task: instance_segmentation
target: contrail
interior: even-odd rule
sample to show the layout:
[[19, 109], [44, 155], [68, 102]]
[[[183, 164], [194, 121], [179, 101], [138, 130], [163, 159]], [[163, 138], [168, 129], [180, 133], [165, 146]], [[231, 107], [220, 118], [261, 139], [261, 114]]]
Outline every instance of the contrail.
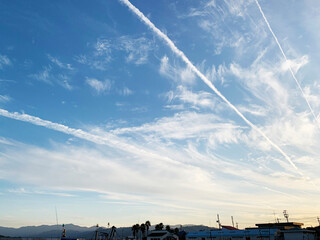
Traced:
[[207, 78], [206, 76], [199, 71], [185, 55], [181, 50], [177, 48], [170, 38], [166, 35], [153, 24], [144, 14], [127, 0], [118, 0], [125, 4], [133, 13], [137, 15], [142, 22], [143, 22], [154, 32], [162, 39], [163, 39], [174, 53], [179, 56], [196, 75], [201, 78], [202, 81], [206, 84], [231, 108], [245, 121], [248, 125], [259, 133], [266, 139], [268, 143], [281, 153], [294, 169], [301, 175], [302, 175], [297, 167], [286, 153], [277, 145], [261, 130], [247, 119], [236, 107], [225, 98]]
[[46, 127], [46, 128], [65, 133], [89, 141], [99, 144], [104, 144], [109, 145], [111, 144], [101, 137], [92, 134], [84, 131], [80, 129], [76, 129], [60, 124], [56, 123], [33, 116], [26, 114], [17, 113], [17, 112], [12, 113], [7, 111], [8, 110], [0, 109], [0, 115], [9, 118], [17, 120], [31, 123], [35, 125]]
[[149, 159], [151, 158], [158, 159], [162, 161], [165, 161], [171, 164], [181, 164], [181, 163], [170, 158], [166, 156], [160, 155], [144, 149], [140, 146], [138, 147], [134, 145], [126, 143], [121, 140], [115, 136], [109, 133], [104, 133], [104, 136], [97, 135], [84, 131], [80, 129], [71, 128], [62, 124], [56, 123], [46, 120], [41, 119], [41, 118], [22, 113], [14, 112], [9, 112], [6, 110], [0, 108], [0, 116], [2, 116], [13, 119], [30, 123], [35, 125], [42, 126], [48, 129], [50, 129], [70, 135], [75, 136], [75, 137], [101, 145], [106, 145], [120, 150], [125, 151], [134, 155], [138, 155], [143, 156]]
[[[288, 61], [287, 57], [282, 48], [278, 40], [278, 39], [274, 33], [266, 17], [265, 16], [263, 11], [258, 1], [259, 0], [255, 0], [256, 3], [263, 18], [275, 40], [284, 58], [286, 63], [288, 63]], [[289, 70], [296, 83], [302, 94], [302, 95], [306, 102], [319, 128], [318, 121], [317, 117], [316, 117], [312, 108], [302, 88], [293, 71], [290, 64], [288, 64], [289, 68]]]

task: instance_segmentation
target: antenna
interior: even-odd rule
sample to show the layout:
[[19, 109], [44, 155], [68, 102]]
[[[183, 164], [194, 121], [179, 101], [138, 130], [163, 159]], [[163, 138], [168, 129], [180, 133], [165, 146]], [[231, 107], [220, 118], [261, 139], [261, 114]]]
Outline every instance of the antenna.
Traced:
[[56, 217], [56, 221], [57, 227], [59, 225], [58, 222], [58, 218], [57, 209], [55, 205], [55, 211]]
[[218, 223], [219, 229], [221, 229], [221, 225], [219, 217], [219, 214], [217, 214], [217, 221], [216, 222]]
[[274, 217], [275, 221], [276, 224], [277, 220], [276, 215], [274, 210], [273, 212]]
[[234, 221], [233, 216], [231, 216], [232, 224], [233, 228], [234, 226]]
[[289, 221], [289, 215], [286, 209], [285, 211], [284, 209], [283, 214], [286, 219], [288, 223]]
[[[57, 207], [55, 206], [56, 222], [57, 226], [57, 231], [59, 231], [58, 217], [57, 211]], [[60, 234], [59, 235], [60, 237]]]

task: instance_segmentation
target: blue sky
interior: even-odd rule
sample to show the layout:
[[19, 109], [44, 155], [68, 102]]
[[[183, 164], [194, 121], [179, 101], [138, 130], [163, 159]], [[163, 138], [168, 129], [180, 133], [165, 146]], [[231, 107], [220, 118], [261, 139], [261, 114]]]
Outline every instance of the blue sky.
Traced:
[[319, 42], [320, 4], [314, 1], [222, 1], [103, 1], [8, 1], [0, 1], [0, 213], [0, 225], [17, 227], [25, 225], [56, 224], [56, 208], [60, 222], [91, 226], [98, 223], [102, 225], [128, 226], [150, 220], [152, 224], [202, 224], [215, 226], [216, 214], [219, 213], [223, 224], [231, 224], [231, 216], [244, 228], [258, 222], [272, 222], [277, 217], [283, 219], [282, 210], [287, 209], [291, 220], [304, 222], [307, 226], [316, 224], [316, 218], [319, 214], [320, 180], [319, 171], [320, 118]]

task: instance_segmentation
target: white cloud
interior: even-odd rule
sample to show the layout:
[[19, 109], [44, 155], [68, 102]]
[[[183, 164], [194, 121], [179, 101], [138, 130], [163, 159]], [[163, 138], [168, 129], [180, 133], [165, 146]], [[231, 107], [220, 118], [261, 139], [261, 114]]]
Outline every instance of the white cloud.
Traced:
[[148, 39], [144, 37], [136, 38], [136, 39], [128, 37], [129, 36], [122, 36], [124, 37], [120, 37], [119, 42], [120, 40], [120, 44], [119, 48], [124, 50], [128, 53], [127, 58], [126, 57], [127, 62], [133, 62], [137, 65], [139, 65], [147, 63], [148, 57], [150, 51], [154, 50], [154, 44]]
[[191, 85], [195, 84], [196, 78], [196, 77], [193, 71], [191, 71], [191, 69], [187, 67], [181, 67], [177, 65], [172, 66], [169, 62], [169, 59], [166, 55], [162, 57], [159, 71], [162, 75], [177, 82], [182, 82], [180, 83]]
[[247, 13], [247, 8], [251, 3], [252, 5], [253, 0], [240, 0], [242, 1], [236, 0], [224, 0], [224, 2], [226, 5], [229, 11], [233, 16], [240, 17], [244, 18], [246, 11]]
[[94, 44], [89, 44], [90, 47], [92, 52], [91, 53], [86, 55], [82, 54], [75, 56], [74, 59], [79, 63], [87, 65], [91, 67], [92, 68], [97, 69], [103, 71], [107, 70], [109, 64], [112, 59], [112, 46], [110, 42], [110, 40], [103, 38], [98, 38]]
[[85, 55], [77, 55], [79, 56], [75, 56], [74, 59], [76, 61], [82, 64], [87, 64], [88, 62], [87, 56]]
[[[200, 147], [192, 142], [186, 149], [179, 145], [174, 149], [174, 145], [168, 146], [164, 145], [160, 142], [155, 141], [150, 145], [142, 143], [140, 147], [161, 156], [158, 160], [149, 155], [137, 155], [123, 151], [114, 151], [114, 147], [108, 148], [103, 147], [67, 146], [56, 143], [48, 150], [30, 145], [16, 143], [14, 147], [2, 148], [0, 172], [5, 179], [34, 186], [33, 188], [23, 186], [17, 189], [12, 189], [11, 192], [15, 194], [38, 194], [55, 195], [61, 197], [72, 197], [75, 191], [96, 193], [108, 203], [122, 201], [118, 204], [142, 204], [149, 215], [148, 206], [152, 209], [153, 214], [163, 212], [163, 208], [176, 212], [185, 218], [195, 214], [193, 219], [200, 222], [209, 217], [208, 210], [215, 211], [223, 209], [224, 214], [239, 214], [240, 209], [245, 212], [258, 214], [266, 212], [266, 206], [271, 209], [282, 209], [283, 205], [290, 206], [300, 206], [303, 201], [315, 207], [314, 191], [309, 182], [290, 174], [283, 172], [278, 168], [272, 169], [260, 169], [257, 162], [250, 164], [236, 160], [227, 159], [206, 153], [201, 153]], [[246, 221], [256, 222], [256, 215], [245, 217]], [[225, 138], [222, 144], [226, 144], [227, 137], [222, 132], [221, 137]], [[176, 161], [166, 161], [167, 156], [171, 156]], [[110, 211], [108, 204], [105, 211]], [[216, 130], [222, 130], [219, 126]], [[115, 213], [109, 213], [111, 217]]]
[[[56, 143], [48, 150], [41, 148], [17, 143], [13, 145], [4, 144], [0, 158], [0, 173], [6, 180], [14, 179], [17, 183], [30, 184], [45, 190], [49, 193], [63, 193], [70, 194], [69, 191], [89, 191], [104, 194], [106, 200], [113, 200], [125, 196], [128, 203], [152, 204], [152, 210], [158, 212], [161, 207], [166, 206], [173, 211], [183, 211], [182, 216], [191, 215], [195, 212], [200, 215], [199, 220], [207, 217], [206, 213], [210, 208], [213, 212], [217, 206], [233, 213], [239, 211], [239, 207], [247, 212], [264, 212], [266, 206], [281, 208], [290, 198], [290, 204], [300, 206], [301, 201], [314, 205], [314, 188], [309, 180], [297, 175], [294, 171], [288, 171], [289, 164], [281, 160], [278, 154], [273, 152], [268, 155], [264, 152], [259, 152], [258, 157], [241, 159], [238, 152], [236, 157], [231, 158], [219, 155], [219, 149], [226, 148], [229, 153], [233, 151], [227, 147], [234, 145], [243, 149], [242, 142], [250, 139], [253, 144], [259, 144], [260, 136], [252, 130], [259, 138], [252, 138], [248, 135], [248, 129], [211, 114], [199, 114], [195, 112], [185, 112], [169, 117], [165, 117], [140, 126], [128, 128], [118, 128], [109, 133], [100, 128], [92, 129], [88, 132], [78, 129], [74, 129], [24, 114], [9, 113], [2, 109], [1, 115], [43, 126], [99, 144], [95, 146], [86, 147], [81, 143], [81, 147], [75, 146], [72, 142], [67, 146], [62, 143]], [[315, 157], [310, 157], [306, 159], [299, 159], [299, 167], [304, 169], [304, 162], [309, 161], [318, 164]], [[315, 168], [311, 171], [315, 182], [320, 181]], [[300, 124], [288, 128], [289, 132]], [[250, 148], [249, 152], [257, 153], [253, 150], [258, 148]], [[37, 192], [29, 189], [23, 187], [25, 191]], [[62, 186], [60, 190], [55, 189], [57, 185]], [[227, 199], [238, 199], [235, 202]], [[278, 130], [274, 130], [274, 134], [278, 134]], [[255, 215], [251, 221], [256, 221]], [[295, 198], [289, 197], [295, 194]]]
[[[148, 138], [170, 140], [178, 139], [182, 140], [191, 139], [200, 139], [206, 136], [207, 137], [214, 135], [221, 130], [228, 129], [235, 130], [235, 132], [242, 128], [231, 123], [223, 123], [217, 116], [210, 114], [198, 114], [194, 112], [184, 112], [173, 115], [173, 117], [165, 117], [158, 120], [152, 123], [144, 124], [138, 127], [124, 128], [116, 129], [111, 132], [118, 134], [142, 134]], [[239, 136], [236, 132], [234, 136], [236, 138]], [[220, 134], [215, 135], [220, 137], [218, 138], [222, 139]], [[236, 142], [239, 140], [233, 140]], [[229, 135], [227, 138], [230, 139]], [[222, 143], [223, 141], [218, 140]]]
[[238, 106], [239, 110], [244, 113], [248, 113], [252, 115], [257, 116], [265, 117], [267, 114], [266, 108], [264, 107], [262, 107], [258, 105], [252, 104], [247, 105], [249, 106]]
[[218, 111], [221, 108], [217, 103], [216, 97], [212, 94], [204, 91], [194, 92], [193, 92], [189, 90], [185, 87], [181, 85], [180, 84], [175, 92], [171, 91], [166, 94], [166, 98], [167, 97], [169, 102], [173, 102], [177, 101], [181, 102], [187, 105], [184, 107], [189, 107], [197, 109], [209, 109]]
[[142, 112], [147, 112], [148, 110], [148, 108], [144, 106], [140, 107], [135, 107], [131, 109], [131, 111], [135, 112], [144, 113]]
[[128, 87], [124, 87], [123, 89], [118, 90], [118, 93], [122, 96], [128, 96], [133, 94], [134, 92], [130, 89]]
[[82, 54], [74, 57], [76, 61], [82, 64], [86, 64], [92, 68], [104, 71], [108, 69], [110, 63], [113, 59], [118, 57], [117, 53], [121, 52], [121, 53], [125, 52], [125, 59], [127, 63], [133, 63], [139, 65], [146, 64], [148, 61], [149, 53], [155, 49], [153, 41], [144, 37], [135, 38], [130, 36], [122, 36], [115, 39], [109, 39], [102, 37], [98, 38], [94, 44], [88, 44], [93, 50], [92, 52], [86, 55]]
[[70, 84], [71, 80], [69, 76], [63, 74], [59, 74], [58, 77], [57, 82], [58, 80], [58, 84], [65, 88], [69, 90], [72, 90], [73, 88], [74, 87]]
[[[307, 115], [298, 115], [292, 112], [288, 112], [286, 116], [274, 118], [273, 120], [269, 119], [269, 124], [265, 125], [264, 130], [269, 136], [281, 145], [284, 145], [284, 147], [290, 149], [290, 152], [295, 152], [295, 154], [300, 154], [305, 151], [306, 151], [313, 155], [317, 152], [316, 148], [319, 143], [318, 136], [318, 129], [316, 125], [311, 121]], [[294, 146], [292, 150], [290, 146]]]
[[51, 195], [65, 197], [74, 197], [75, 195], [67, 193], [59, 192], [51, 192], [40, 190], [27, 190], [24, 188], [19, 188], [15, 189], [9, 189], [8, 192], [18, 194], [26, 194], [35, 195], [33, 194], [42, 195]]
[[[28, 76], [39, 81], [41, 81], [51, 85], [57, 84], [63, 87], [68, 90], [72, 90], [73, 88], [73, 86], [71, 84], [71, 78], [69, 74], [70, 73], [60, 73], [58, 74], [56, 73], [54, 68], [51, 65], [43, 67], [43, 70], [39, 72], [34, 74], [31, 74]], [[70, 70], [72, 69], [67, 69]]]
[[0, 95], [0, 103], [5, 103], [11, 101], [11, 97], [7, 95]]
[[286, 60], [288, 61], [283, 62], [282, 66], [282, 70], [285, 71], [289, 70], [290, 68], [292, 69], [294, 73], [296, 73], [298, 72], [300, 68], [309, 63], [309, 57], [306, 55], [305, 55], [301, 57], [296, 59], [290, 60]]
[[312, 83], [314, 84], [304, 87], [304, 89], [303, 90], [307, 99], [308, 99], [310, 103], [316, 111], [317, 112], [319, 113], [320, 111], [320, 84], [319, 84], [316, 82]]
[[111, 60], [108, 58], [112, 58], [110, 57], [111, 49], [111, 44], [109, 40], [108, 39], [100, 38], [99, 38], [94, 46], [95, 50], [95, 55], [107, 57], [108, 60]]
[[29, 77], [33, 78], [39, 81], [42, 81], [49, 84], [52, 84], [52, 80], [50, 79], [52, 79], [51, 72], [52, 68], [51, 66], [47, 66], [43, 68], [43, 70], [37, 73], [29, 75]]
[[307, 57], [305, 56], [301, 59], [303, 60], [298, 63], [289, 60], [280, 43], [277, 37], [273, 31], [260, 5], [258, 0], [255, 0], [255, 4], [256, 3], [263, 18], [268, 27], [268, 28], [277, 44], [283, 57], [285, 61], [285, 68], [288, 68], [300, 91], [301, 95], [304, 99], [307, 104], [310, 111], [313, 117], [318, 124], [319, 124], [316, 116], [312, 107], [311, 106], [309, 101], [304, 92], [302, 87], [295, 74], [303, 64], [304, 66], [308, 61]]
[[107, 92], [110, 90], [112, 85], [110, 80], [100, 81], [96, 79], [92, 78], [87, 78], [86, 81], [86, 83], [92, 87], [98, 94], [106, 93]]
[[10, 60], [6, 55], [1, 55], [0, 53], [0, 69], [3, 69], [4, 66], [8, 66], [12, 64]]
[[47, 56], [51, 62], [55, 64], [59, 67], [63, 69], [71, 70], [75, 70], [74, 69], [71, 65], [71, 64], [66, 63], [62, 63], [58, 58], [52, 57], [49, 53]]
[[[282, 110], [287, 110], [288, 106], [289, 94], [287, 89], [288, 85], [284, 85], [285, 83], [278, 82], [279, 76], [279, 68], [275, 66], [253, 65], [247, 69], [241, 67], [237, 64], [233, 63], [230, 66], [230, 73], [237, 77], [241, 82], [243, 87], [247, 88], [249, 92], [261, 101], [267, 104], [273, 108], [276, 107]], [[269, 109], [266, 106], [265, 109]]]

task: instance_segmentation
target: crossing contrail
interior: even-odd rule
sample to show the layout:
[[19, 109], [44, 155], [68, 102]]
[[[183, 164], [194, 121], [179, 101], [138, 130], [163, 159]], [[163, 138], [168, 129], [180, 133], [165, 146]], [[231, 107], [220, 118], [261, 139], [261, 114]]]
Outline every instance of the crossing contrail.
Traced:
[[197, 69], [181, 50], [177, 48], [170, 38], [155, 26], [145, 15], [128, 0], [118, 0], [127, 6], [133, 13], [137, 15], [140, 20], [144, 23], [163, 40], [164, 40], [173, 52], [180, 57], [195, 74], [206, 84], [231, 108], [253, 129], [257, 131], [263, 138], [280, 153], [281, 153], [294, 169], [301, 175], [302, 175], [295, 164], [285, 152], [276, 144], [261, 130], [246, 118], [232, 103], [228, 101], [226, 97], [220, 93], [208, 78]]
[[[280, 50], [284, 58], [286, 63], [288, 63], [288, 61], [287, 57], [282, 48], [278, 40], [278, 39], [274, 33], [263, 11], [258, 1], [259, 0], [255, 0], [255, 1], [264, 20], [268, 27]], [[316, 117], [312, 108], [301, 86], [292, 69], [290, 64], [288, 64], [289, 68], [289, 70], [298, 87], [302, 94], [302, 95], [306, 102], [315, 120], [318, 127], [319, 128], [317, 117]]]

